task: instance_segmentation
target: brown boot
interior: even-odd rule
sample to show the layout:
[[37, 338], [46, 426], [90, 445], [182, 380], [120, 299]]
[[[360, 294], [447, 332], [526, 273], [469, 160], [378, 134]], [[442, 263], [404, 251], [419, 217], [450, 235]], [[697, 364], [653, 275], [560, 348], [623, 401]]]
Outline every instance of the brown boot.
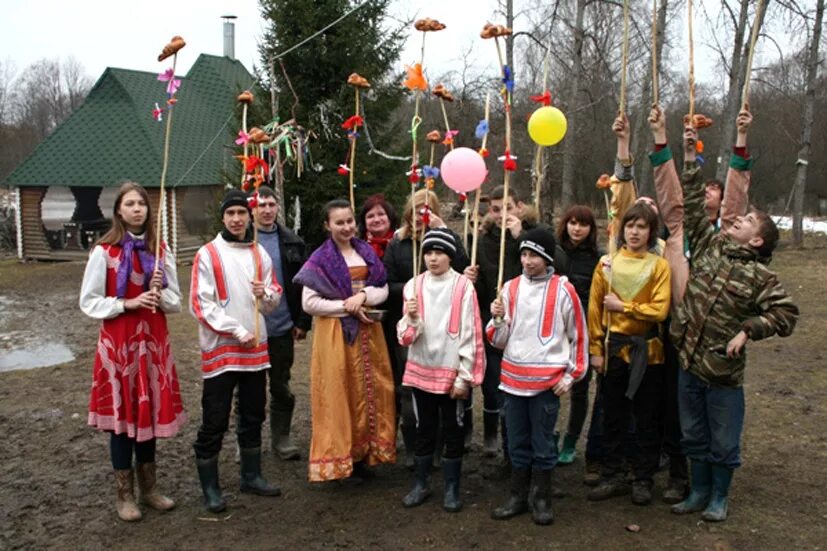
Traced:
[[163, 511], [170, 510], [175, 507], [175, 502], [171, 499], [160, 494], [156, 488], [156, 463], [152, 462], [150, 463], [138, 463], [136, 470], [141, 502], [156, 510]]
[[116, 506], [119, 518], [124, 521], [130, 522], [140, 520], [142, 515], [135, 501], [134, 494], [134, 473], [133, 469], [128, 469], [124, 470], [115, 470], [116, 492], [117, 499]]

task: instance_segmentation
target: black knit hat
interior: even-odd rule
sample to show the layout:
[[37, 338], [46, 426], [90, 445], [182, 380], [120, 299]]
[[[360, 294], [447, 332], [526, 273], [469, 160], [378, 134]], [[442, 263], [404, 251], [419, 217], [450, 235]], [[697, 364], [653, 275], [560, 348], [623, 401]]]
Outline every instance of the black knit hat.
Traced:
[[448, 255], [453, 260], [457, 251], [457, 244], [453, 235], [445, 229], [439, 228], [433, 228], [426, 233], [421, 246], [422, 253], [423, 255], [431, 250], [438, 250]]
[[556, 243], [553, 233], [549, 230], [540, 228], [535, 228], [524, 233], [520, 245], [520, 251], [527, 248], [545, 259], [548, 265], [553, 265], [553, 259]]
[[225, 195], [220, 206], [220, 215], [222, 218], [226, 209], [233, 206], [244, 206], [250, 213], [251, 211], [248, 201], [248, 195], [243, 191], [239, 189], [230, 189]]

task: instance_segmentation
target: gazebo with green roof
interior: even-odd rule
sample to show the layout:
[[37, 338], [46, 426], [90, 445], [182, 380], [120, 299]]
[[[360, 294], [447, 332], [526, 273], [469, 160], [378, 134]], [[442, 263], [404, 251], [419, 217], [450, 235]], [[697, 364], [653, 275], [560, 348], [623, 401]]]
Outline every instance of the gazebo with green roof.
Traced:
[[[112, 205], [97, 205], [103, 188], [116, 187], [126, 181], [136, 181], [148, 189], [153, 206], [157, 211], [165, 125], [153, 119], [152, 112], [156, 102], [163, 106], [166, 99], [164, 83], [158, 81], [155, 73], [108, 67], [95, 84], [82, 105], [48, 137], [7, 177], [6, 184], [13, 188], [17, 209], [18, 254], [19, 258], [64, 259], [83, 257], [90, 241], [108, 227]], [[233, 168], [234, 112], [237, 94], [253, 85], [254, 78], [239, 61], [226, 57], [201, 54], [182, 80], [174, 108], [166, 189], [166, 214], [163, 224], [164, 238], [176, 254], [193, 249], [203, 243], [212, 227], [209, 207], [223, 188], [222, 175]], [[42, 203], [49, 186], [67, 186], [76, 200], [74, 212], [62, 235], [47, 234], [42, 218]]]

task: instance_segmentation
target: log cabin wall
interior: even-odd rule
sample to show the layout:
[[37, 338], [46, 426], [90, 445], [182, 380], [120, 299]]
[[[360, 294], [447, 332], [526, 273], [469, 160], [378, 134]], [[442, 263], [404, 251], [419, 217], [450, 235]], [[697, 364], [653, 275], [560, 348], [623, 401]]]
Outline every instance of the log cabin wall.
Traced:
[[48, 188], [44, 187], [20, 187], [20, 193], [23, 246], [23, 258], [50, 258], [51, 252], [42, 222], [42, 202]]

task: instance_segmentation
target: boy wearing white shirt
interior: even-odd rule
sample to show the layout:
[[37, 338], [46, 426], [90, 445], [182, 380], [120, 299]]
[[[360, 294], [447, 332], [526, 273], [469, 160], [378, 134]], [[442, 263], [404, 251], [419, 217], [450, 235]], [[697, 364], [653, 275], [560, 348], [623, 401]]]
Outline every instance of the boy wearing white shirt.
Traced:
[[556, 275], [552, 266], [555, 247], [554, 235], [548, 230], [537, 228], [524, 233], [520, 246], [523, 275], [504, 283], [500, 296], [491, 305], [492, 318], [486, 328], [486, 336], [492, 345], [503, 350], [499, 388], [505, 393], [505, 419], [508, 435], [508, 448], [512, 469], [510, 497], [506, 504], [493, 510], [492, 517], [501, 521], [531, 510], [534, 523], [544, 525], [554, 522], [551, 504], [551, 474], [558, 460], [554, 432], [559, 406], [559, 396], [569, 391], [573, 383], [585, 375], [588, 365], [588, 333], [584, 311], [574, 288], [566, 278]]

